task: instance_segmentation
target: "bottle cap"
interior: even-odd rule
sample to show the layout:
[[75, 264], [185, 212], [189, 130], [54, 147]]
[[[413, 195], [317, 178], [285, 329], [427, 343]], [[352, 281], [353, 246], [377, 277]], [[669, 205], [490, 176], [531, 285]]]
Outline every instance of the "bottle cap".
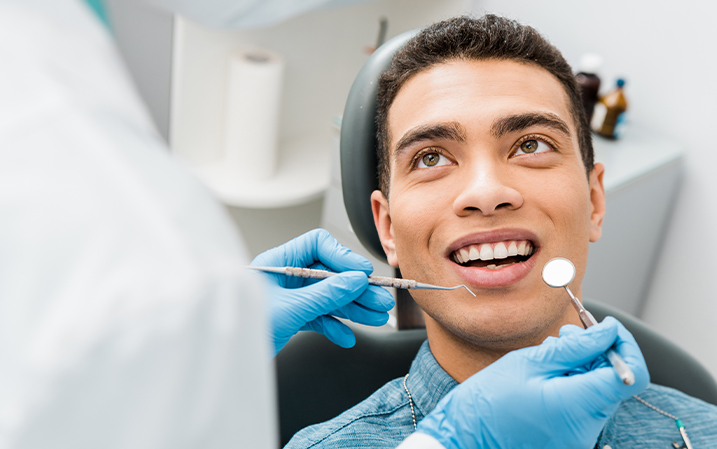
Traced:
[[616, 83], [619, 88], [623, 87], [625, 84], [625, 80], [621, 78], [619, 78]]
[[579, 71], [585, 73], [592, 74], [596, 74], [602, 65], [603, 59], [600, 55], [593, 53], [585, 53], [581, 58], [579, 67]]

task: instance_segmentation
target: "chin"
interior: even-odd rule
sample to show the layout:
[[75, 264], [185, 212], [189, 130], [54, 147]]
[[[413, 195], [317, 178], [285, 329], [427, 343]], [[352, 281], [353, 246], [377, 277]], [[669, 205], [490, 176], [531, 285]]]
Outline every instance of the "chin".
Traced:
[[[447, 333], [446, 337], [457, 339], [477, 348], [504, 351], [508, 351], [542, 343], [550, 335], [556, 336], [560, 328], [566, 321], [568, 301], [552, 301], [546, 297], [531, 306], [525, 303], [508, 306], [506, 304], [472, 305], [468, 310], [464, 307], [453, 304], [426, 301], [425, 305], [419, 303], [428, 316], [427, 327], [433, 326], [441, 329], [442, 333]], [[429, 325], [429, 320], [434, 322]]]

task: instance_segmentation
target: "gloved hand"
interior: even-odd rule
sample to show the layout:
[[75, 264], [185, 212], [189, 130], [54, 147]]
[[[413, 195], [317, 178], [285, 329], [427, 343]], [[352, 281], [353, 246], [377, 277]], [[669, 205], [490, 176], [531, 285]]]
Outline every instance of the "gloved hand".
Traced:
[[[649, 384], [649, 374], [642, 354], [632, 335], [614, 318], [608, 317], [601, 323], [585, 330], [573, 325], [563, 326], [559, 338], [550, 337], [539, 346], [525, 348], [511, 352], [468, 379], [449, 393], [417, 427], [418, 431], [432, 436], [448, 449], [489, 448], [593, 448], [607, 420], [615, 411], [621, 402], [642, 391]], [[624, 385], [603, 355], [612, 344], [635, 374], [635, 383], [631, 386]]]
[[388, 319], [388, 312], [394, 305], [394, 299], [388, 291], [378, 286], [369, 286], [367, 277], [373, 270], [371, 262], [339, 244], [326, 230], [317, 229], [300, 236], [285, 244], [258, 255], [252, 262], [251, 266], [287, 266], [327, 270], [342, 273], [322, 280], [309, 279], [267, 273], [269, 288], [267, 292], [269, 308], [271, 337], [277, 354], [292, 336], [300, 330], [312, 330], [323, 334], [340, 347], [352, 347], [355, 343], [355, 336], [349, 328], [334, 317], [344, 318], [362, 324], [377, 326], [385, 324]]

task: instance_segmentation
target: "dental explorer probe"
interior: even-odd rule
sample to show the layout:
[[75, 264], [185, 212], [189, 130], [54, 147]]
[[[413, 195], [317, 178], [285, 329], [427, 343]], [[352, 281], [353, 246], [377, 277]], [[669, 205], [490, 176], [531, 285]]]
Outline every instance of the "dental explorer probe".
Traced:
[[[553, 288], [565, 288], [570, 297], [584, 327], [588, 328], [598, 323], [593, 316], [572, 293], [568, 286], [576, 274], [576, 270], [572, 262], [564, 258], [554, 258], [547, 262], [543, 269], [542, 278], [547, 285]], [[606, 353], [607, 358], [625, 385], [633, 385], [635, 381], [634, 374], [624, 360], [614, 349], [610, 348]]]
[[[394, 278], [378, 276], [368, 276], [368, 284], [401, 289], [424, 289], [447, 290], [454, 290], [460, 288], [465, 288], [473, 297], [477, 297], [466, 285], [460, 285], [453, 287], [444, 287], [418, 282], [414, 280]], [[318, 279], [324, 279], [339, 273], [321, 270], [293, 267], [266, 267], [248, 266], [249, 269], [265, 272], [281, 274], [289, 276]]]

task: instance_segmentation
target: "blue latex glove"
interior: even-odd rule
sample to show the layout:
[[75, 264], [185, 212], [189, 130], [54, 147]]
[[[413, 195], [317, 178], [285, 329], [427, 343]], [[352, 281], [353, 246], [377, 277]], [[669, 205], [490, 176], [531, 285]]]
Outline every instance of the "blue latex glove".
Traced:
[[391, 294], [381, 287], [369, 285], [367, 276], [374, 270], [369, 261], [339, 244], [326, 230], [318, 229], [309, 232], [283, 245], [260, 254], [252, 261], [251, 266], [269, 266], [280, 267], [287, 266], [327, 270], [342, 273], [323, 280], [310, 279], [273, 274], [265, 274], [269, 282], [268, 297], [271, 337], [277, 354], [292, 336], [300, 330], [312, 330], [325, 335], [333, 342], [342, 347], [352, 347], [355, 343], [355, 336], [349, 328], [334, 317], [344, 318], [365, 325], [380, 326], [388, 321], [388, 312], [395, 304]]
[[[451, 391], [418, 426], [417, 430], [436, 438], [446, 449], [489, 448], [593, 448], [602, 429], [621, 402], [642, 391], [649, 384], [649, 375], [641, 352], [632, 335], [614, 318], [608, 317], [601, 323], [585, 330], [572, 325], [562, 327], [559, 338], [550, 337], [539, 346], [525, 348], [511, 352], [473, 376]], [[635, 374], [636, 383], [631, 386], [625, 386], [602, 355], [613, 344]]]

